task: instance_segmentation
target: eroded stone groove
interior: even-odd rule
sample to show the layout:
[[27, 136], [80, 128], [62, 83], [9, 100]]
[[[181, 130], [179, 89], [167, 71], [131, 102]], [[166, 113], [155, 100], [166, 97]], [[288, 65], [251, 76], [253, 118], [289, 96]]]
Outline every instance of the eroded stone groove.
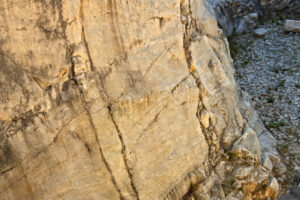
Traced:
[[[95, 135], [95, 139], [97, 142], [99, 149], [100, 154], [102, 158], [106, 168], [108, 171], [111, 177], [111, 180], [120, 197], [121, 200], [125, 199], [124, 198], [122, 195], [121, 191], [117, 184], [116, 179], [113, 174], [112, 171], [112, 170], [103, 153], [103, 151], [99, 141], [99, 139], [96, 128], [91, 115], [90, 112], [89, 107], [85, 100], [84, 94], [81, 87], [77, 84], [79, 84], [79, 82], [76, 77], [72, 77], [71, 81], [72, 80], [74, 80], [80, 94], [81, 101], [83, 104], [84, 109], [87, 114], [92, 128]], [[88, 44], [85, 37], [84, 27], [82, 27], [82, 38], [84, 41], [84, 42], [88, 56], [92, 72], [98, 73], [94, 71], [95, 70], [92, 59], [89, 52], [88, 45]], [[102, 96], [102, 92], [99, 90], [99, 86], [98, 89]], [[72, 70], [74, 73], [74, 69]], [[73, 66], [74, 67], [74, 63]]]
[[[108, 74], [98, 75], [98, 73], [95, 69], [92, 57], [91, 56], [89, 47], [88, 42], [86, 38], [86, 35], [85, 30], [83, 25], [84, 21], [84, 14], [82, 6], [83, 4], [83, 0], [81, 0], [80, 12], [82, 27], [82, 38], [87, 54], [92, 72], [95, 74], [96, 78], [93, 80], [97, 82], [97, 88], [100, 94], [104, 101], [108, 104], [107, 109], [113, 123], [115, 127], [122, 146], [122, 150], [121, 151], [123, 158], [130, 180], [132, 188], [135, 193], [137, 199], [139, 199], [139, 196], [135, 186], [133, 182], [132, 177], [133, 176], [130, 170], [126, 161], [126, 147], [124, 142], [123, 137], [115, 121], [111, 111], [111, 101], [103, 86], [103, 82]], [[85, 108], [86, 112], [87, 112], [94, 131], [95, 133], [96, 139], [99, 145], [100, 153], [105, 163], [105, 165], [111, 175], [113, 184], [114, 184], [120, 196], [120, 199], [125, 199], [123, 196], [121, 191], [117, 184], [116, 179], [113, 174], [111, 168], [106, 160], [101, 146], [99, 140], [95, 126], [91, 115], [89, 109], [85, 103]], [[81, 98], [85, 102], [84, 96]], [[81, 92], [81, 96], [82, 95], [85, 95]], [[114, 5], [110, 5], [111, 7]], [[80, 90], [80, 86], [79, 89]]]
[[133, 173], [131, 171], [130, 167], [128, 165], [126, 154], [126, 146], [124, 141], [123, 136], [115, 120], [111, 109], [111, 105], [108, 105], [108, 111], [112, 121], [115, 127], [118, 134], [118, 136], [120, 140], [122, 147], [121, 153], [122, 153], [124, 164], [125, 162], [126, 169], [128, 173], [130, 180], [131, 185], [133, 190], [135, 193], [136, 198], [139, 200], [139, 195], [133, 180]]
[[81, 99], [83, 104], [84, 104], [84, 108], [88, 116], [89, 120], [90, 123], [92, 128], [95, 135], [95, 138], [98, 144], [100, 154], [102, 158], [106, 168], [110, 174], [111, 178], [111, 180], [120, 196], [120, 199], [123, 200], [124, 198], [121, 193], [120, 189], [117, 184], [116, 180], [112, 172], [111, 168], [108, 163], [103, 153], [103, 151], [99, 141], [99, 139], [96, 128], [95, 127], [92, 117], [89, 110], [88, 106], [85, 101], [84, 95], [78, 86], [78, 89], [80, 92]]
[[[190, 73], [194, 79], [197, 86], [199, 90], [200, 93], [201, 89], [201, 82], [200, 82], [198, 73], [195, 68], [192, 57], [190, 47], [193, 37], [191, 34], [195, 31], [197, 32], [200, 31], [196, 29], [195, 20], [192, 18], [191, 13], [190, 3], [188, 0], [188, 5], [186, 5], [186, 1], [182, 0], [180, 5], [181, 9], [181, 18], [187, 18], [187, 20], [183, 22], [184, 27], [183, 42], [183, 46], [185, 53], [186, 60], [189, 70]], [[199, 121], [200, 127], [201, 125], [202, 133], [204, 134], [206, 141], [209, 146], [209, 150], [210, 156], [212, 156], [212, 152], [211, 147], [212, 144], [211, 139], [208, 132], [203, 127], [200, 121]], [[198, 106], [196, 115], [198, 119], [200, 120], [200, 115], [203, 108], [202, 104], [201, 95], [199, 94]]]
[[[126, 147], [123, 138], [122, 134], [119, 129], [115, 121], [111, 111], [111, 104], [110, 99], [105, 91], [103, 87], [103, 80], [107, 75], [108, 74], [104, 74], [104, 76], [98, 76], [97, 77], [98, 73], [95, 69], [92, 58], [90, 54], [88, 43], [85, 37], [85, 31], [83, 26], [82, 28], [82, 36], [83, 40], [88, 56], [92, 72], [96, 74], [96, 78], [93, 79], [99, 84], [97, 84], [97, 88], [104, 101], [107, 102], [108, 106], [107, 105], [108, 112], [115, 127], [122, 146], [122, 150], [121, 151], [123, 158], [130, 180], [132, 188], [135, 193], [137, 199], [139, 199], [139, 195], [133, 182], [132, 176], [133, 177], [132, 173], [131, 173], [126, 160]], [[93, 120], [88, 107], [85, 104], [85, 109], [88, 114], [91, 123], [96, 136], [96, 139], [99, 145], [100, 152], [103, 159], [107, 168], [111, 175], [113, 184], [114, 184], [117, 190], [120, 195], [120, 199], [124, 199], [124, 198], [120, 189], [117, 184], [116, 179], [113, 174], [111, 168], [105, 158], [102, 148], [100, 144], [98, 134], [97, 136], [97, 131], [94, 124]], [[83, 101], [85, 101], [84, 96], [83, 97]], [[79, 90], [81, 89], [78, 86]], [[83, 95], [82, 91], [81, 94]]]
[[195, 191], [198, 185], [206, 179], [206, 175], [203, 169], [203, 166], [196, 166], [196, 167], [187, 173], [186, 174], [179, 183], [175, 185], [175, 187], [170, 190], [163, 198], [165, 200], [176, 200], [185, 199], [185, 195], [187, 197]]
[[[115, 0], [108, 0], [108, 5], [110, 12], [109, 14], [111, 19], [111, 29], [113, 33], [114, 37], [114, 41], [118, 44], [116, 45], [121, 49], [118, 49], [121, 55], [120, 54], [121, 58], [125, 52], [124, 43], [122, 36], [118, 27], [117, 26], [119, 23], [118, 15], [117, 4]], [[128, 5], [128, 2], [127, 3]]]
[[86, 39], [84, 26], [82, 26], [82, 37], [84, 44], [84, 45], [86, 49], [90, 64], [91, 70], [94, 71], [95, 69], [92, 58], [90, 52], [90, 51], [87, 40]]
[[[98, 135], [92, 117], [90, 113], [89, 107], [86, 102], [82, 88], [78, 85], [80, 81], [81, 80], [77, 80], [74, 67], [75, 67], [72, 57], [70, 59], [72, 64], [71, 75], [71, 80], [74, 80], [80, 94], [81, 100], [82, 103], [86, 113], [87, 113], [91, 126], [95, 135], [95, 140], [97, 141], [99, 149], [100, 154], [102, 158], [106, 168], [110, 174], [112, 183], [113, 183], [120, 197], [120, 199], [125, 199], [122, 195], [121, 191], [117, 184], [116, 179], [113, 174], [111, 168], [104, 155], [103, 152], [102, 148], [100, 144]], [[82, 28], [81, 26], [82, 34], [82, 39], [86, 50], [90, 65], [92, 71], [96, 73], [92, 58], [90, 54], [89, 46], [86, 37], [85, 30], [83, 25], [84, 21], [84, 15], [82, 6], [83, 4], [83, 0], [81, 0], [80, 5], [80, 13]], [[99, 86], [98, 89], [102, 96], [102, 92], [99, 90]]]

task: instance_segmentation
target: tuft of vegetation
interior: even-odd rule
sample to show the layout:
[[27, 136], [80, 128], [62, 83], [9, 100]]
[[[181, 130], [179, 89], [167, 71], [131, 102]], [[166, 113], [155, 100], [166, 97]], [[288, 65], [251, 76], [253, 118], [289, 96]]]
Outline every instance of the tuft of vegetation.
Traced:
[[279, 74], [279, 69], [278, 68], [274, 68], [272, 71], [277, 74], [278, 72]]
[[285, 80], [282, 80], [279, 82], [279, 86], [282, 87], [285, 85]]
[[270, 103], [274, 103], [275, 102], [275, 98], [273, 96], [269, 96], [267, 99], [267, 102]]
[[276, 129], [279, 130], [281, 126], [282, 127], [287, 125], [285, 122], [281, 121], [277, 122], [273, 121], [274, 122], [270, 122], [267, 126], [270, 128]]
[[228, 38], [229, 47], [230, 49], [230, 53], [232, 58], [235, 58], [236, 54], [237, 56], [238, 50], [238, 43], [236, 42], [232, 39], [232, 36]]
[[289, 144], [281, 144], [283, 145], [279, 145], [278, 148], [279, 152], [283, 153], [287, 153], [289, 149]]
[[236, 56], [239, 52], [243, 52], [244, 50], [244, 53], [247, 49], [253, 42], [254, 41], [250, 40], [246, 43], [240, 43], [233, 39], [239, 37], [235, 34], [234, 34], [230, 36], [229, 35], [228, 40], [230, 51], [231, 57], [233, 58], [237, 57]]

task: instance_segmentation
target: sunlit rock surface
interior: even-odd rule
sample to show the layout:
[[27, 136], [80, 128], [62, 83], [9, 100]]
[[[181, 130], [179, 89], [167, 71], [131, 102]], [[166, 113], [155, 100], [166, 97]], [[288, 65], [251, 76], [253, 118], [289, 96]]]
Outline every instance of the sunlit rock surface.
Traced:
[[[258, 144], [257, 130], [264, 129], [255, 125], [257, 121], [249, 103], [240, 101], [234, 78], [234, 72], [227, 42], [217, 25], [212, 8], [203, 0], [167, 0], [116, 1], [76, 0], [69, 1], [53, 0], [12, 0], [1, 2], [0, 7], [0, 143], [0, 199], [10, 200], [29, 199], [81, 199], [171, 199], [248, 198], [272, 198], [277, 195], [275, 178], [271, 177], [269, 172], [262, 171], [260, 161], [249, 163], [247, 156], [237, 160], [231, 150], [232, 146], [248, 128], [252, 128], [251, 136], [255, 142], [255, 159], [260, 159]], [[250, 168], [257, 175], [233, 183], [230, 177], [239, 165]], [[235, 148], [242, 148], [236, 143]]]

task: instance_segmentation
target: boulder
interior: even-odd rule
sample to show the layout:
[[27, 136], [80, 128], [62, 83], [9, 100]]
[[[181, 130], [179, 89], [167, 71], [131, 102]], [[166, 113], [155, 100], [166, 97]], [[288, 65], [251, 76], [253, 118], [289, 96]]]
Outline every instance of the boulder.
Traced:
[[273, 167], [273, 166], [270, 156], [268, 154], [264, 154], [262, 158], [262, 165], [261, 163], [262, 169], [263, 169], [267, 171], [272, 171]]
[[265, 192], [265, 197], [267, 197], [271, 199], [273, 199], [277, 198], [277, 197], [279, 193], [279, 185], [276, 179], [277, 178], [271, 177], [268, 183], [268, 185]]
[[284, 30], [287, 32], [291, 32], [300, 33], [300, 21], [296, 20], [286, 20], [284, 26]]
[[248, 160], [250, 160], [256, 163], [260, 163], [260, 150], [258, 138], [254, 130], [250, 128], [249, 128], [245, 130], [243, 134], [233, 145], [232, 150], [231, 148], [231, 153], [241, 158]]
[[236, 167], [233, 172], [233, 176], [238, 179], [246, 179], [252, 171], [254, 171], [255, 168], [252, 166], [238, 166], [240, 167]]

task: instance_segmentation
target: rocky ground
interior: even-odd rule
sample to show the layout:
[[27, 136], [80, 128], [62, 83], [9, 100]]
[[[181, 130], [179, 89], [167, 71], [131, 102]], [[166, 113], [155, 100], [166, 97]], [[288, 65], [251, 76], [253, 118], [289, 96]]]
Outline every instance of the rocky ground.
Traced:
[[278, 13], [265, 16], [257, 22], [256, 28], [264, 28], [268, 31], [265, 37], [256, 37], [253, 30], [249, 30], [239, 35], [234, 35], [229, 38], [230, 46], [236, 72], [236, 78], [242, 90], [248, 92], [251, 96], [256, 109], [259, 113], [266, 127], [278, 141], [278, 150], [281, 155], [281, 159], [287, 165], [287, 171], [284, 176], [278, 179], [284, 190], [296, 185], [300, 184], [300, 86], [300, 34], [294, 33], [284, 33], [284, 23], [285, 19], [293, 19], [300, 20], [300, 12], [294, 12], [288, 14]]

